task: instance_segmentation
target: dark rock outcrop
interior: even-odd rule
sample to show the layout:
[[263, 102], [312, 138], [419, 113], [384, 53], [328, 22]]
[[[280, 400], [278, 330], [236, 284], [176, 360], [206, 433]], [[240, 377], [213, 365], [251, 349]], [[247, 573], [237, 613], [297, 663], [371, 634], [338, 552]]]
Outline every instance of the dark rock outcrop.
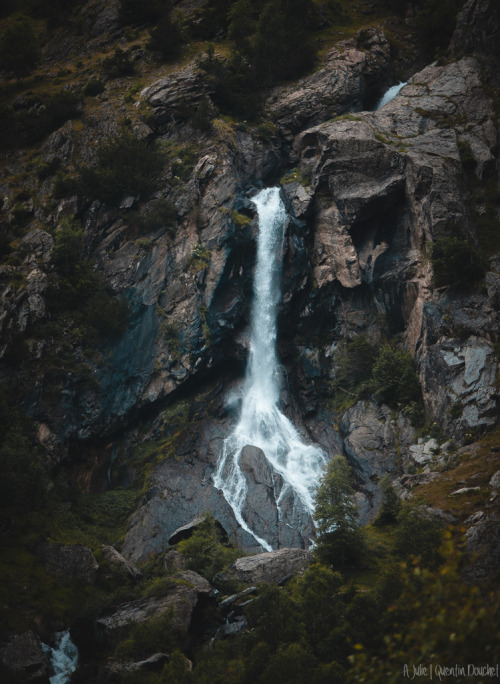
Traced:
[[483, 55], [500, 57], [500, 8], [496, 0], [467, 0], [457, 19], [456, 27], [451, 40], [450, 49], [451, 54], [455, 57], [470, 53], [478, 53]]
[[402, 454], [408, 452], [409, 446], [415, 439], [415, 432], [408, 419], [399, 414], [394, 418], [390, 409], [384, 405], [380, 407], [370, 402], [358, 402], [355, 406], [345, 412], [340, 423], [340, 429], [344, 439], [344, 446], [347, 457], [353, 468], [358, 481], [356, 494], [361, 524], [365, 524], [373, 519], [382, 501], [378, 481], [385, 475], [396, 475], [401, 465]]
[[49, 684], [49, 660], [47, 654], [44, 652], [40, 638], [34, 632], [30, 631], [23, 634], [12, 637], [10, 641], [1, 649], [0, 654], [1, 661], [5, 668], [11, 671], [13, 680], [17, 681], [18, 676], [24, 677], [22, 681], [31, 682], [38, 684]]
[[381, 83], [388, 82], [390, 47], [386, 37], [382, 32], [373, 29], [364, 32], [362, 48], [353, 41], [344, 41], [327, 53], [322, 67], [311, 76], [307, 76], [293, 85], [274, 89], [266, 103], [266, 111], [279, 127], [284, 136], [290, 139], [301, 130], [347, 112], [365, 109], [364, 103], [379, 89]]

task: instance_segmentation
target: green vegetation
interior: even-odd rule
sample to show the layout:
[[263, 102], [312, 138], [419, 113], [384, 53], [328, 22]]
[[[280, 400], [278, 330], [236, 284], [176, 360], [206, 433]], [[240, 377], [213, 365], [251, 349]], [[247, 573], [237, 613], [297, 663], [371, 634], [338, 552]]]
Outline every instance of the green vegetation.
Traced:
[[454, 236], [444, 236], [436, 239], [432, 245], [431, 260], [433, 271], [433, 283], [435, 287], [453, 286], [465, 289], [469, 289], [475, 285], [484, 277], [485, 269], [482, 257], [466, 238]]
[[241, 552], [235, 547], [224, 540], [221, 530], [211, 515], [207, 515], [205, 519], [198, 527], [189, 538], [177, 543], [177, 549], [184, 557], [188, 568], [197, 572], [211, 581], [220, 572], [241, 556]]
[[38, 63], [41, 56], [40, 49], [37, 38], [29, 21], [26, 17], [20, 17], [9, 26], [0, 38], [0, 70], [14, 74], [19, 81], [24, 76], [30, 74]]
[[316, 494], [314, 519], [317, 525], [318, 537], [316, 547], [317, 556], [321, 561], [337, 570], [345, 571], [349, 567], [359, 564], [362, 559], [365, 550], [363, 536], [359, 526], [357, 506], [354, 497], [354, 492], [350, 483], [350, 469], [344, 457], [338, 455], [331, 460], [321, 481]]
[[412, 354], [388, 343], [383, 344], [377, 349], [364, 335], [360, 335], [339, 349], [336, 359], [336, 375], [334, 383], [334, 387], [341, 397], [346, 394], [353, 400], [373, 395], [378, 402], [386, 404], [392, 408], [415, 407], [421, 403], [421, 395], [418, 377], [415, 371]]
[[94, 271], [91, 261], [85, 258], [84, 232], [76, 222], [65, 219], [56, 233], [52, 257], [54, 265], [60, 275], [60, 282], [57, 288], [53, 287], [49, 295], [49, 303], [53, 314], [60, 314], [68, 310], [78, 311], [83, 323], [91, 326], [104, 335], [119, 335], [126, 330], [128, 315], [128, 307], [124, 300], [119, 301], [107, 292], [105, 281]]
[[444, 0], [438, 3], [433, 0], [424, 0], [419, 5], [416, 15], [416, 24], [420, 39], [429, 57], [433, 58], [437, 52], [444, 52], [447, 48], [455, 26], [457, 14], [463, 3], [463, 0]]
[[150, 38], [147, 44], [148, 49], [158, 54], [163, 61], [170, 61], [179, 56], [182, 47], [185, 41], [182, 25], [182, 14], [173, 12], [172, 3], [168, 0], [164, 0], [163, 4], [162, 13], [158, 19], [155, 26], [150, 32]]
[[2, 119], [2, 126], [0, 130], [0, 147], [7, 148], [15, 148], [36, 143], [69, 119], [80, 116], [80, 100], [76, 94], [63, 90], [48, 94], [44, 94], [39, 97], [27, 94], [28, 102], [32, 105], [19, 111], [15, 111], [8, 103], [0, 101], [0, 115]]
[[420, 385], [414, 367], [413, 357], [411, 353], [390, 346], [387, 344], [382, 346], [373, 367], [372, 373], [371, 386], [377, 400], [384, 403], [393, 408], [410, 405], [411, 403], [420, 399]]
[[244, 227], [250, 225], [251, 221], [250, 217], [238, 211], [234, 210], [231, 215], [231, 218], [234, 224], [239, 227]]
[[152, 232], [164, 227], [170, 235], [174, 235], [176, 224], [176, 212], [175, 207], [168, 199], [160, 198], [149, 203], [144, 209], [135, 211], [128, 212], [125, 217], [126, 222], [136, 234], [141, 235]]
[[86, 85], [83, 91], [84, 95], [93, 97], [98, 95], [104, 92], [104, 83], [100, 79], [96, 78], [92, 78]]
[[123, 126], [120, 132], [110, 140], [102, 144], [97, 151], [97, 163], [93, 166], [84, 168], [81, 173], [81, 182], [84, 190], [88, 195], [96, 197], [105, 201], [114, 201], [127, 194], [136, 196], [147, 197], [158, 187], [160, 175], [165, 164], [159, 148], [143, 139], [137, 139], [129, 128]]
[[114, 78], [133, 75], [135, 70], [132, 61], [131, 61], [128, 53], [120, 48], [118, 48], [114, 51], [113, 55], [108, 57], [103, 60], [103, 69], [106, 74], [112, 78]]

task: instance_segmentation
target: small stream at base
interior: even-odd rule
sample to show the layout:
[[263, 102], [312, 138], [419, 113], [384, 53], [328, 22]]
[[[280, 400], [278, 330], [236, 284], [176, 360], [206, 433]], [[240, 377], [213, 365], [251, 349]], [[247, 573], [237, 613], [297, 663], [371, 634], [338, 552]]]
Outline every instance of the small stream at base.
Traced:
[[50, 684], [67, 684], [71, 676], [76, 670], [78, 666], [78, 649], [71, 639], [69, 629], [55, 634], [55, 646], [51, 648], [48, 644], [43, 644], [43, 648], [50, 658], [51, 669], [53, 673], [49, 678]]

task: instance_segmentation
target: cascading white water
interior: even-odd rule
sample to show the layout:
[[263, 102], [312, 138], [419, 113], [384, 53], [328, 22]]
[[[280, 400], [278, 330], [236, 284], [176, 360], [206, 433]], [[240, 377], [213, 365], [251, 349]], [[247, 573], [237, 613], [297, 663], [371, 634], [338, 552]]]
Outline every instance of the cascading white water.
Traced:
[[244, 518], [243, 510], [247, 493], [247, 482], [239, 463], [242, 449], [247, 445], [258, 447], [264, 452], [267, 462], [280, 477], [279, 491], [275, 491], [277, 507], [280, 514], [280, 503], [291, 494], [308, 516], [312, 513], [314, 492], [327, 459], [320, 447], [305, 444], [289, 419], [279, 409], [279, 365], [276, 353], [277, 321], [277, 306], [280, 300], [281, 257], [283, 248], [286, 213], [277, 188], [262, 190], [253, 200], [258, 212], [259, 230], [254, 285], [251, 326], [250, 355], [244, 384], [240, 419], [232, 433], [225, 441], [214, 477], [214, 485], [222, 491], [241, 527], [251, 534], [264, 549], [271, 551], [272, 545], [251, 528]]
[[72, 641], [70, 635], [69, 630], [55, 634], [55, 646], [52, 648], [44, 643], [44, 650], [50, 655], [51, 665], [54, 674], [49, 679], [51, 684], [66, 684], [77, 668], [78, 664], [78, 649]]
[[399, 82], [399, 83], [389, 88], [377, 104], [375, 108], [375, 111], [380, 109], [389, 102], [397, 96], [400, 91], [406, 84], [406, 82]]

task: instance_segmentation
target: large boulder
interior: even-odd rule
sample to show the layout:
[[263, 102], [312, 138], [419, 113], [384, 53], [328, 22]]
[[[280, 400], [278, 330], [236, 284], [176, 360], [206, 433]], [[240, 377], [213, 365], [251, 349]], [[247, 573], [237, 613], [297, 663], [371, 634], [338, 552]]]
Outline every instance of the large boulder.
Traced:
[[225, 575], [229, 578], [235, 578], [242, 582], [254, 585], [260, 583], [281, 584], [295, 575], [303, 571], [312, 561], [313, 557], [310, 552], [302, 549], [283, 548], [274, 551], [237, 559], [230, 567]]
[[12, 637], [7, 644], [1, 649], [0, 654], [1, 661], [4, 667], [12, 672], [12, 681], [21, 681], [17, 678], [21, 676], [23, 682], [29, 682], [35, 684], [49, 684], [49, 660], [47, 654], [44, 652], [40, 638], [32, 630], [28, 632]]
[[189, 628], [194, 610], [201, 596], [209, 598], [213, 596], [213, 589], [206, 580], [193, 571], [184, 571], [177, 574], [174, 579], [179, 583], [173, 586], [164, 596], [140, 599], [121, 605], [112, 615], [99, 618], [96, 623], [98, 630], [105, 639], [111, 639], [133, 624], [145, 622], [152, 618], [172, 612], [172, 627], [186, 632]]
[[138, 582], [142, 577], [142, 572], [132, 563], [123, 557], [113, 546], [103, 545], [101, 549], [103, 557], [113, 566], [117, 568], [132, 579]]
[[37, 548], [37, 553], [41, 558], [47, 572], [66, 584], [77, 582], [85, 584], [91, 584], [95, 581], [98, 568], [98, 564], [90, 549], [82, 545], [67, 545], [47, 543], [42, 543]]

